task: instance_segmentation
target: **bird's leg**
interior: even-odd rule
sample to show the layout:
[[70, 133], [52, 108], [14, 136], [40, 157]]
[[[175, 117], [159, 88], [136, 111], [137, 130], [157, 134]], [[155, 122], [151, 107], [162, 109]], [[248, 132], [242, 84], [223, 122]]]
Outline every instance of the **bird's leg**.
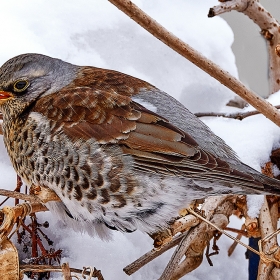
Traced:
[[42, 202], [42, 203], [46, 203], [52, 201], [60, 201], [60, 199], [54, 191], [48, 188], [39, 186], [32, 185], [30, 188], [30, 194], [32, 194], [38, 197]]

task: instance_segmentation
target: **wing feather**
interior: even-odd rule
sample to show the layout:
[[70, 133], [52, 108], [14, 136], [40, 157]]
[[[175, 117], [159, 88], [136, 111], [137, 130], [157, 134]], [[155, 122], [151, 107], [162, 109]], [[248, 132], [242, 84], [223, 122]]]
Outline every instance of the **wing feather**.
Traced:
[[109, 77], [114, 82], [112, 87], [106, 85], [106, 79], [101, 83], [94, 84], [85, 87], [78, 83], [62, 90], [57, 94], [51, 94], [39, 99], [32, 110], [40, 113], [50, 120], [54, 129], [67, 135], [73, 142], [81, 140], [85, 141], [92, 139], [96, 141], [106, 149], [107, 144], [118, 144], [122, 149], [124, 154], [130, 155], [134, 160], [134, 169], [149, 173], [155, 173], [170, 176], [190, 177], [201, 180], [223, 180], [227, 182], [234, 182], [238, 180], [248, 185], [260, 185], [253, 176], [247, 174], [231, 168], [228, 163], [201, 148], [191, 135], [175, 126], [163, 117], [132, 101], [131, 96], [138, 91], [130, 89], [130, 95], [113, 76]]

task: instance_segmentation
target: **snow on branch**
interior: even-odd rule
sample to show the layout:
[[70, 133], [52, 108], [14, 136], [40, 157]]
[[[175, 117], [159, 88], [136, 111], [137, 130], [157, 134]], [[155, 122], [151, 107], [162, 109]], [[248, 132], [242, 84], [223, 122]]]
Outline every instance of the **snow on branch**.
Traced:
[[[250, 112], [240, 113], [242, 112], [232, 113], [222, 113], [206, 112], [196, 113], [194, 114], [198, 117], [220, 117], [236, 119], [241, 121], [242, 120], [248, 117], [256, 115], [261, 113], [258, 111], [248, 111]], [[280, 110], [280, 105], [278, 105], [274, 107]]]

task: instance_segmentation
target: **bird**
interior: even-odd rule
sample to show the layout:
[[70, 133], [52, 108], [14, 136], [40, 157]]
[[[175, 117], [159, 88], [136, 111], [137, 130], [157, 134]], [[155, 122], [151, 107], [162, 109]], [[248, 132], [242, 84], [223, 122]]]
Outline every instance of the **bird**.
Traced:
[[3, 139], [13, 167], [28, 187], [40, 186], [53, 190], [61, 200], [46, 203], [47, 207], [70, 227], [104, 238], [109, 237], [111, 230], [130, 232], [137, 230], [151, 234], [167, 227], [171, 220], [178, 215], [178, 211], [187, 207], [192, 201], [213, 195], [234, 194], [279, 194], [280, 184], [278, 180], [267, 177], [241, 162], [234, 151], [176, 99], [147, 82], [117, 71], [89, 66], [79, 66], [41, 54], [31, 53], [17, 56], [7, 61], [0, 67], [0, 110], [3, 115]]

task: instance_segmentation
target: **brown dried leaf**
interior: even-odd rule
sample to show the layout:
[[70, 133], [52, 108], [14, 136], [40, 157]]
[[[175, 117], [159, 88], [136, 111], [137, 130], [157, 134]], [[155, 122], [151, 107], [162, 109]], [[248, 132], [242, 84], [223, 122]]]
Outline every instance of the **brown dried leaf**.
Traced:
[[18, 254], [17, 250], [12, 242], [8, 239], [4, 239], [1, 244], [0, 255], [0, 270], [1, 280], [9, 280], [13, 279], [14, 280], [19, 280], [23, 278], [20, 276], [19, 265], [19, 261]]

